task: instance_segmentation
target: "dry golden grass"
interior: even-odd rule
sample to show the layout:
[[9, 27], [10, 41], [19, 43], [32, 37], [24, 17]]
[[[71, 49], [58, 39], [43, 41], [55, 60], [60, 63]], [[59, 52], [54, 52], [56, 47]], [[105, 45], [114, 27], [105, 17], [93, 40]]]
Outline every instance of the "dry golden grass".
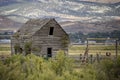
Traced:
[[[113, 55], [115, 55], [115, 46], [113, 45], [107, 45], [109, 46], [101, 45], [89, 45], [89, 54], [97, 55], [96, 54], [96, 53], [100, 53], [101, 55], [105, 55], [106, 52], [109, 52]], [[86, 45], [73, 45], [69, 47], [69, 55], [77, 55], [84, 54], [86, 47]], [[10, 55], [11, 51], [10, 50], [10, 44], [0, 44], [0, 55]], [[120, 44], [118, 47], [118, 54], [120, 54]]]
[[[115, 55], [115, 45], [89, 45], [89, 54], [97, 55], [96, 54], [98, 53], [102, 55], [105, 55], [107, 51], [108, 52], [109, 52], [113, 55]], [[77, 55], [84, 54], [86, 47], [86, 45], [72, 45], [71, 47], [70, 45], [69, 51], [69, 55]], [[118, 54], [120, 54], [120, 44], [118, 47]]]
[[0, 56], [6, 56], [11, 54], [11, 52], [9, 51], [0, 51]]
[[0, 56], [3, 55], [10, 55], [11, 51], [10, 50], [10, 44], [0, 44]]
[[0, 44], [0, 47], [10, 47], [10, 44]]

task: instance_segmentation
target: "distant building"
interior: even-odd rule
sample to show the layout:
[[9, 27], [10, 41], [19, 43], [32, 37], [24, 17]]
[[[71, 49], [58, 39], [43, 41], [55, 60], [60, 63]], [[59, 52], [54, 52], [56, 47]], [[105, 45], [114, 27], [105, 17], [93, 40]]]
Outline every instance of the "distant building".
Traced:
[[40, 56], [54, 57], [56, 54], [58, 50], [64, 50], [66, 53], [67, 54], [69, 42], [69, 37], [68, 35], [56, 21], [55, 19], [32, 19], [30, 20], [23, 25], [23, 27], [22, 27], [12, 36], [11, 40], [12, 44], [11, 42], [12, 50], [12, 54], [22, 53], [26, 55], [26, 48], [27, 50], [27, 51], [32, 52], [32, 53], [37, 55]]
[[71, 45], [83, 45], [85, 43], [82, 43], [81, 39], [78, 39], [78, 42], [74, 43], [72, 41]]
[[11, 30], [0, 30], [0, 34], [3, 35], [13, 35], [14, 32]]
[[78, 42], [80, 45], [82, 43], [81, 39], [79, 39]]
[[[96, 44], [96, 41], [88, 41], [88, 44]], [[85, 44], [87, 44], [87, 41], [85, 41]]]
[[114, 45], [116, 41], [117, 40], [115, 40], [108, 38], [107, 39], [105, 42], [105, 45]]
[[0, 39], [0, 43], [10, 43], [12, 41], [9, 39]]

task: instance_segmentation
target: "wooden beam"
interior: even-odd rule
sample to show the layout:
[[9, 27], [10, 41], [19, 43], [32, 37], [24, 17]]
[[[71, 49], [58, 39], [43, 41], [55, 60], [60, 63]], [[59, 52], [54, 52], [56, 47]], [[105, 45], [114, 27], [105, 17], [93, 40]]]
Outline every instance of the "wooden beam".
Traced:
[[87, 40], [118, 40], [118, 38], [109, 38], [111, 39], [105, 38], [87, 38]]

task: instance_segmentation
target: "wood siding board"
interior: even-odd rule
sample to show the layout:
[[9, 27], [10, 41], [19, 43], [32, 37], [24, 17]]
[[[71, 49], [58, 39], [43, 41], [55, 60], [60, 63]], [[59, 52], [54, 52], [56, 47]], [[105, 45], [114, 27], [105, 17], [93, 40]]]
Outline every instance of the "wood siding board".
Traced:
[[[14, 38], [12, 38], [12, 51], [14, 54], [14, 49], [13, 51], [14, 46], [16, 43], [20, 43], [21, 46], [24, 47], [24, 43], [30, 41], [32, 41], [32, 48], [36, 47], [41, 48], [41, 49], [40, 53], [39, 51], [31, 51], [38, 55], [48, 54], [47, 53], [47, 48], [51, 47], [53, 51], [52, 52], [53, 56], [55, 55], [58, 50], [68, 50], [68, 47], [64, 48], [63, 49], [61, 40], [63, 36], [66, 36], [68, 39], [69, 41], [69, 36], [67, 34], [57, 22], [53, 19], [51, 19], [51, 20], [46, 23], [46, 24], [39, 28], [38, 27], [31, 30], [31, 31], [35, 32], [30, 34], [31, 35], [25, 35], [24, 32], [26, 31], [20, 31], [22, 32], [18, 40]], [[50, 27], [54, 27], [53, 35], [49, 35], [49, 31]], [[29, 25], [24, 26], [21, 30], [23, 30], [24, 28], [28, 28]], [[30, 27], [32, 25], [31, 23]], [[35, 25], [34, 26], [35, 28]], [[28, 29], [25, 29], [26, 30]]]

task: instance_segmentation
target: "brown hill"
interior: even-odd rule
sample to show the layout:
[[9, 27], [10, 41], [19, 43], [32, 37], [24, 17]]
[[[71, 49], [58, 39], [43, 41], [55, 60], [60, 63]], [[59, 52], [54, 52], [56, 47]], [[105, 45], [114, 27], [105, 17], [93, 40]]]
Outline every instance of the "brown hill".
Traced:
[[3, 16], [0, 16], [0, 30], [14, 30], [12, 31], [16, 30], [22, 26], [22, 24], [14, 21]]
[[74, 32], [72, 33], [77, 32], [79, 31], [84, 33], [85, 34], [92, 32], [110, 32], [116, 30], [120, 30], [120, 20], [114, 20], [114, 21], [100, 22], [92, 23], [88, 23], [76, 22], [72, 22], [68, 21], [60, 23], [63, 28], [69, 33]]
[[[60, 22], [60, 24], [64, 29], [66, 32], [71, 33], [78, 32], [79, 31], [84, 33], [85, 34], [92, 32], [110, 32], [116, 30], [120, 30], [120, 20], [112, 20], [114, 21], [100, 22], [90, 23], [86, 23], [75, 21], [74, 22], [70, 21]], [[3, 16], [0, 16], [0, 30], [13, 30], [14, 31], [18, 29], [22, 26], [22, 23], [19, 23], [7, 18]]]

